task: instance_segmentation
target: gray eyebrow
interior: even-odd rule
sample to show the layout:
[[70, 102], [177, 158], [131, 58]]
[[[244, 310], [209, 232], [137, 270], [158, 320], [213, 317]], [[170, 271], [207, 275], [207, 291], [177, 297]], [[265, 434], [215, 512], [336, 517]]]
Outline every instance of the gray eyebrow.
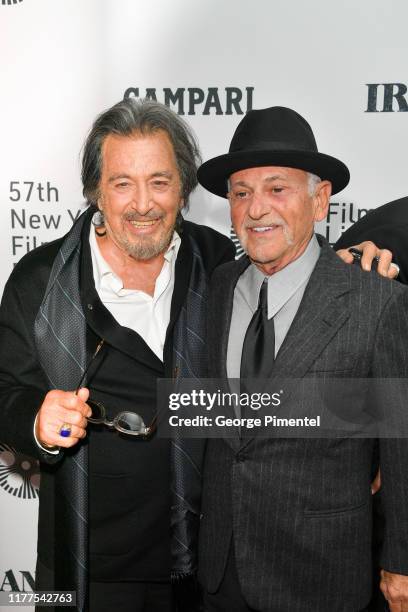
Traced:
[[[263, 182], [271, 182], [278, 179], [284, 179], [286, 178], [282, 175], [276, 174], [278, 175], [273, 175], [269, 176], [264, 179], [263, 178]], [[234, 182], [234, 187], [239, 186], [251, 187], [250, 186], [246, 181], [242, 180], [237, 180], [239, 181]], [[229, 181], [229, 187], [231, 187], [231, 181]]]

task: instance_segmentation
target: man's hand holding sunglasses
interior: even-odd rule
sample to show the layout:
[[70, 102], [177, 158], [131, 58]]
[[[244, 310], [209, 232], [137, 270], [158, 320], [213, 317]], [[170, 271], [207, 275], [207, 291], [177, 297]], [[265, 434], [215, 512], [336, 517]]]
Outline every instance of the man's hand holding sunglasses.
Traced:
[[53, 390], [47, 393], [36, 418], [35, 433], [38, 443], [48, 449], [56, 449], [59, 447], [69, 448], [78, 443], [78, 441], [86, 436], [87, 418], [91, 416], [92, 410], [86, 403], [89, 396], [89, 390], [84, 387], [76, 391], [69, 392], [60, 390]]

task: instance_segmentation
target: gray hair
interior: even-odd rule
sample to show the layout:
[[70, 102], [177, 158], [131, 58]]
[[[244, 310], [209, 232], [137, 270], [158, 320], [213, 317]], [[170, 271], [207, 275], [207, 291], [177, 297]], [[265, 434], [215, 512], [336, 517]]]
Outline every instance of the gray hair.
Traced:
[[82, 157], [82, 172], [83, 194], [89, 204], [96, 208], [99, 195], [99, 188], [102, 166], [102, 148], [105, 138], [110, 134], [128, 136], [136, 132], [146, 135], [162, 130], [168, 135], [173, 147], [179, 172], [182, 188], [182, 196], [185, 206], [187, 206], [189, 195], [197, 185], [196, 170], [201, 161], [201, 157], [197, 141], [192, 131], [185, 121], [163, 104], [155, 101], [130, 98], [121, 101], [99, 115], [96, 119], [89, 133], [84, 145]]
[[321, 178], [316, 175], [312, 173], [308, 172], [307, 174], [308, 184], [308, 192], [310, 197], [312, 197], [315, 195], [317, 184], [321, 182]]

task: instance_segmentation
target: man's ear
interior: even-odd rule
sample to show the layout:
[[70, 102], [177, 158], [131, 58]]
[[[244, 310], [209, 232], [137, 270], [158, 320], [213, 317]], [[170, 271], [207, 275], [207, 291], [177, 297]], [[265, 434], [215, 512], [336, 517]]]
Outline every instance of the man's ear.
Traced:
[[330, 196], [331, 196], [332, 186], [330, 181], [325, 180], [318, 183], [315, 188], [315, 195], [313, 196], [314, 202], [314, 219], [316, 222], [325, 219], [328, 213]]

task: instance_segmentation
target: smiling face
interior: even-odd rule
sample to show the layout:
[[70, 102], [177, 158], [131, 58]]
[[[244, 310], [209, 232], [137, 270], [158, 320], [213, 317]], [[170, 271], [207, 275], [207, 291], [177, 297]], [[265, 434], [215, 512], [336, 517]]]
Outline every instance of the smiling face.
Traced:
[[314, 222], [322, 220], [327, 215], [331, 186], [328, 181], [322, 181], [317, 184], [314, 195], [309, 194], [308, 174], [302, 170], [273, 166], [267, 167], [252, 168], [236, 172], [230, 176], [230, 189], [228, 194], [231, 210], [231, 218], [236, 233], [245, 251], [258, 268], [265, 274], [271, 274], [278, 271], [299, 257], [304, 251], [314, 231]]
[[138, 133], [127, 136], [107, 135], [102, 147], [102, 170], [99, 191], [98, 206], [104, 215], [106, 234], [105, 240], [109, 249], [122, 252], [136, 260], [149, 260], [163, 256], [172, 238], [178, 211], [182, 206], [180, 177], [172, 144], [164, 131], [159, 131], [146, 135]]

